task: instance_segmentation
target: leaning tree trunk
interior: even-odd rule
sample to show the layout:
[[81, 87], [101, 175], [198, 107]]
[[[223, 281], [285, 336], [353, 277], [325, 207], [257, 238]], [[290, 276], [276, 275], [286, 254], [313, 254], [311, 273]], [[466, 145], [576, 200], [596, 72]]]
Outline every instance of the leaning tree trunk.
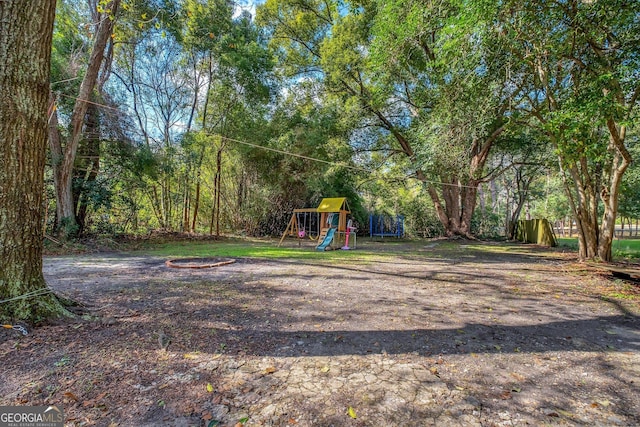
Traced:
[[73, 197], [75, 209], [75, 216], [78, 227], [78, 233], [81, 235], [86, 232], [85, 228], [87, 215], [90, 201], [89, 194], [92, 186], [94, 186], [100, 170], [100, 113], [96, 105], [90, 104], [87, 112], [85, 130], [85, 137], [81, 142], [78, 151], [80, 154], [79, 158], [74, 167], [74, 180], [78, 183], [73, 189]]
[[[52, 163], [54, 171], [54, 181], [56, 192], [57, 222], [56, 226], [65, 236], [75, 233], [77, 228], [75, 206], [72, 188], [73, 169], [79, 144], [82, 137], [84, 124], [90, 97], [98, 82], [99, 73], [105, 56], [105, 51], [112, 34], [114, 21], [113, 17], [116, 15], [120, 0], [112, 0], [104, 7], [107, 12], [101, 14], [94, 39], [94, 43], [88, 66], [82, 81], [70, 120], [69, 135], [64, 148], [60, 145], [61, 141], [60, 135], [50, 135], [50, 143], [52, 155]], [[50, 131], [57, 133], [58, 129], [50, 127]]]
[[20, 319], [34, 322], [64, 313], [63, 307], [47, 287], [42, 273], [44, 172], [47, 137], [47, 110], [49, 91], [51, 47], [56, 0], [5, 0], [0, 2], [0, 93], [3, 97], [0, 109], [0, 320], [8, 321]]

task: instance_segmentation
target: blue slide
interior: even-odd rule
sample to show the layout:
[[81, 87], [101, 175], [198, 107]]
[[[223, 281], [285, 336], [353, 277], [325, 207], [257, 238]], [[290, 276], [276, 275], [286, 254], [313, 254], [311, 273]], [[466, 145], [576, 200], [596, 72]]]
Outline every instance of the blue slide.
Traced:
[[315, 248], [319, 251], [325, 251], [326, 247], [329, 246], [333, 239], [336, 229], [334, 228], [330, 228], [327, 232], [327, 233], [324, 239], [321, 244], [320, 244]]

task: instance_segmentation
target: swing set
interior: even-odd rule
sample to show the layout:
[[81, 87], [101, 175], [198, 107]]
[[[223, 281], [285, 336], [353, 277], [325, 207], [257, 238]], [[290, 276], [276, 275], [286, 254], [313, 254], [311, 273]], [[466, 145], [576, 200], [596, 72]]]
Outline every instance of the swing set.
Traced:
[[290, 235], [296, 235], [300, 239], [307, 237], [312, 240], [317, 240], [320, 234], [320, 215], [317, 209], [294, 209], [294, 211], [286, 231], [284, 232]]
[[278, 245], [279, 247], [287, 236], [298, 237], [298, 245], [306, 237], [312, 240], [317, 240], [323, 242], [328, 232], [332, 227], [337, 234], [336, 239], [331, 239], [333, 246], [345, 241], [344, 235], [347, 230], [347, 216], [350, 212], [347, 203], [346, 198], [324, 198], [317, 208], [312, 208], [294, 209], [287, 227], [283, 233]]

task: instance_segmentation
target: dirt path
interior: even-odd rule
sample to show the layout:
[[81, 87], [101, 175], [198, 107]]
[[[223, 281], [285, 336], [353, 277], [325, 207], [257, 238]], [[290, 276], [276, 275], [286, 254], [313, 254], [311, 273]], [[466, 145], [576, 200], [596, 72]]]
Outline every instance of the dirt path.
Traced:
[[86, 304], [92, 315], [81, 320], [38, 328], [20, 340], [10, 331], [1, 332], [0, 405], [16, 404], [35, 405], [63, 402], [69, 425], [132, 426], [271, 425], [275, 426], [556, 425], [640, 425], [640, 298], [632, 295], [629, 299], [613, 298], [629, 286], [581, 271], [560, 256], [533, 248], [496, 246], [495, 253], [461, 244], [446, 249], [432, 243], [395, 254], [382, 254], [374, 263], [367, 257], [341, 265], [334, 262], [242, 260], [216, 269], [191, 270], [166, 268], [165, 259], [120, 254], [46, 258], [45, 272], [50, 286]]

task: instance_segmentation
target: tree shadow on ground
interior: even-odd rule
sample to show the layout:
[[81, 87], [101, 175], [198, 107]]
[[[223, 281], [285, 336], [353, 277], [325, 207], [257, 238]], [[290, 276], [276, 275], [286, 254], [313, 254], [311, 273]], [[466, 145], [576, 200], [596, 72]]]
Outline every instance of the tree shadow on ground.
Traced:
[[[558, 415], [556, 408], [574, 410], [588, 387], [602, 387], [599, 392], [617, 405], [614, 410], [626, 417], [623, 421], [638, 420], [634, 412], [633, 369], [622, 369], [620, 360], [640, 354], [640, 319], [616, 302], [608, 302], [578, 286], [576, 278], [562, 271], [562, 262], [551, 265], [536, 254], [480, 255], [465, 249], [465, 257], [439, 258], [427, 255], [398, 255], [378, 261], [314, 261], [242, 259], [236, 264], [209, 271], [168, 270], [161, 258], [115, 256], [100, 263], [88, 257], [57, 265], [57, 273], [49, 283], [86, 304], [95, 317], [38, 328], [27, 337], [0, 345], [5, 361], [5, 385], [0, 387], [0, 394], [17, 394], [32, 404], [62, 398], [68, 389], [85, 401], [67, 403], [78, 413], [86, 413], [84, 402], [97, 401], [102, 394], [110, 392], [115, 419], [152, 422], [164, 426], [163, 417], [177, 417], [183, 403], [197, 398], [201, 405], [215, 397], [201, 391], [207, 381], [226, 380], [233, 382], [239, 368], [224, 373], [199, 370], [201, 361], [226, 360], [238, 366], [247, 361], [265, 360], [275, 364], [308, 364], [318, 359], [350, 362], [354, 373], [376, 359], [418, 365], [430, 378], [409, 385], [401, 375], [395, 379], [405, 387], [440, 390], [436, 401], [430, 405], [394, 404], [381, 398], [372, 404], [370, 413], [387, 408], [377, 419], [387, 424], [406, 425], [407, 420], [435, 419], [449, 410], [452, 424], [475, 411], [481, 413], [473, 418], [489, 425], [500, 420], [494, 415], [483, 416], [485, 408], [508, 411], [515, 407], [539, 421], [542, 409], [529, 408], [534, 400], [537, 408], [549, 405], [549, 413]], [[348, 417], [323, 412], [323, 408], [366, 397], [344, 379], [344, 390], [319, 405], [299, 399], [287, 407], [308, 413], [309, 425], [356, 425]], [[232, 403], [247, 393], [239, 386], [220, 393]], [[170, 410], [158, 409], [157, 401], [176, 401]], [[171, 378], [166, 387], [160, 383], [145, 391], [161, 378]], [[258, 371], [257, 380], [268, 380], [270, 376]], [[167, 337], [167, 348], [161, 349], [162, 335]], [[579, 375], [597, 373], [597, 380]], [[95, 418], [104, 417], [97, 408]], [[144, 403], [130, 403], [133, 397]], [[527, 378], [517, 377], [526, 370]]]
[[[174, 345], [183, 341], [184, 347], [205, 352], [218, 352], [222, 344], [227, 351], [238, 351], [257, 356], [306, 356], [362, 355], [385, 352], [391, 354], [414, 352], [421, 354], [452, 354], [563, 351], [640, 351], [640, 320], [615, 302], [611, 304], [617, 315], [587, 316], [569, 309], [594, 299], [583, 295], [565, 295], [548, 301], [549, 290], [532, 289], [532, 283], [542, 283], [544, 276], [518, 280], [531, 272], [541, 273], [530, 264], [541, 260], [537, 255], [516, 253], [482, 260], [483, 270], [473, 270], [467, 262], [425, 258], [417, 266], [415, 260], [401, 256], [390, 262], [394, 268], [380, 267], [380, 263], [352, 265], [286, 260], [240, 260], [239, 266], [208, 272], [170, 271], [157, 259], [134, 258], [134, 268], [126, 275], [114, 268], [111, 274], [119, 277], [94, 295], [120, 308], [119, 318], [135, 329], [176, 330], [176, 320], [181, 330], [173, 340]], [[324, 295], [319, 294], [322, 288], [306, 289], [301, 283], [323, 281], [329, 284]], [[279, 267], [272, 272], [262, 274], [252, 266]], [[492, 310], [492, 322], [477, 321], [485, 315], [482, 310]], [[102, 280], [107, 273], [100, 266], [94, 267]], [[505, 261], [519, 266], [513, 271], [505, 267]], [[401, 304], [404, 314], [391, 318]], [[374, 317], [384, 317], [388, 323], [373, 322]], [[510, 324], [507, 316], [518, 317], [516, 324]], [[136, 282], [136, 275], [144, 275], [147, 280]], [[375, 327], [361, 327], [371, 320]], [[456, 293], [456, 305], [448, 305]], [[345, 290], [350, 286], [359, 287], [358, 291]], [[394, 328], [396, 320], [405, 327]], [[276, 285], [288, 280], [287, 286]]]

